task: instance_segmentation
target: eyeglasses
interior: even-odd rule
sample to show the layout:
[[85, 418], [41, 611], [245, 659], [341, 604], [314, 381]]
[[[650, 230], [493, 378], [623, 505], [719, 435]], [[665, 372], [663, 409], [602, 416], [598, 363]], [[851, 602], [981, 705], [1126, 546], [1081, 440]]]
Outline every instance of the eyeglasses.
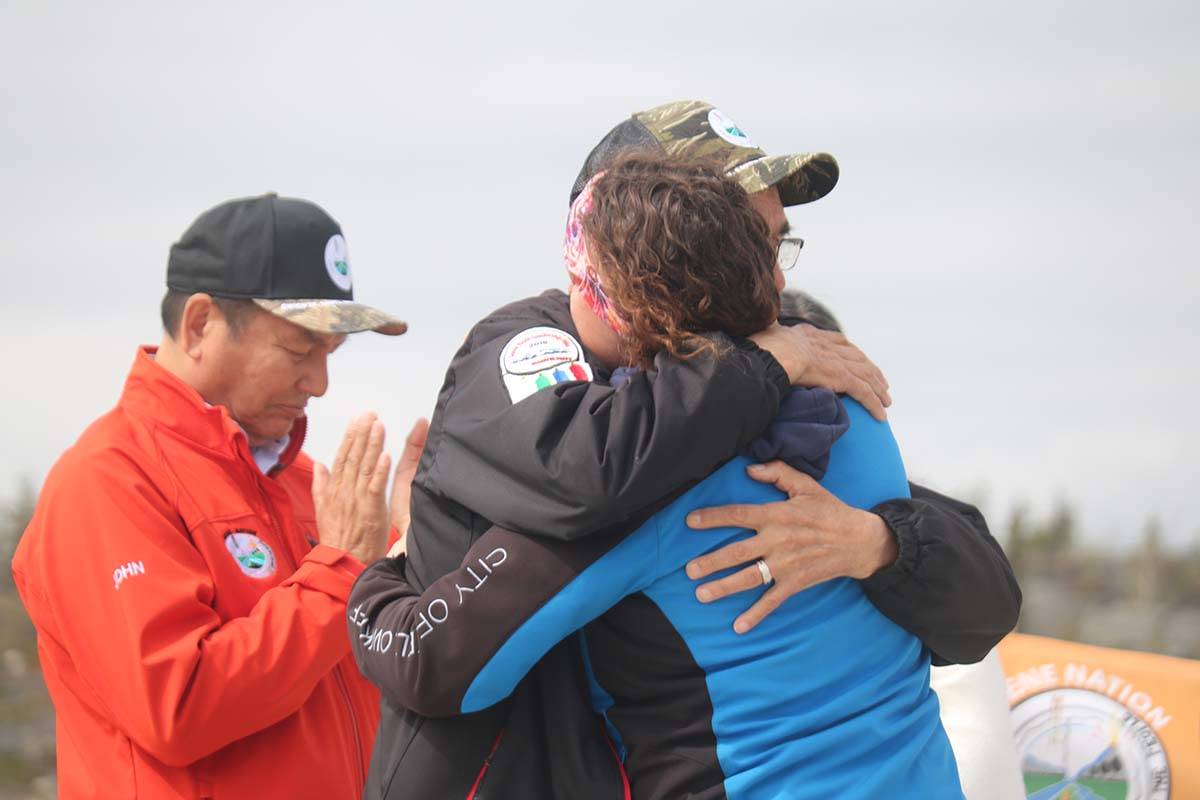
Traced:
[[799, 254], [804, 245], [804, 239], [797, 237], [782, 237], [779, 243], [777, 256], [779, 265], [782, 271], [787, 271], [793, 268], [798, 260]]

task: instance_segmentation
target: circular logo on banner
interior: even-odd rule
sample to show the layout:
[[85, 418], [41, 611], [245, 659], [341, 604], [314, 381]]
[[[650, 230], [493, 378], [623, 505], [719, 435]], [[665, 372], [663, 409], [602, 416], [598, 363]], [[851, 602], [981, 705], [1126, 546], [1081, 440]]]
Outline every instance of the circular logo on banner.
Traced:
[[334, 234], [327, 242], [324, 255], [325, 263], [329, 276], [335, 285], [343, 291], [351, 291], [352, 279], [349, 265], [346, 241], [341, 234]]
[[750, 148], [758, 147], [747, 134], [743, 131], [730, 119], [717, 109], [713, 107], [708, 114], [708, 121], [711, 128], [719, 136], [726, 141], [736, 146]]
[[1028, 796], [1039, 798], [1119, 798], [1123, 800], [1168, 800], [1170, 793], [1170, 772], [1165, 752], [1155, 730], [1139, 716], [1117, 700], [1091, 690], [1070, 688], [1044, 691], [1026, 698], [1012, 709], [1013, 729]]
[[276, 570], [276, 559], [270, 547], [263, 540], [253, 533], [246, 531], [233, 531], [225, 535], [225, 545], [243, 573], [252, 578], [263, 579], [272, 576]]

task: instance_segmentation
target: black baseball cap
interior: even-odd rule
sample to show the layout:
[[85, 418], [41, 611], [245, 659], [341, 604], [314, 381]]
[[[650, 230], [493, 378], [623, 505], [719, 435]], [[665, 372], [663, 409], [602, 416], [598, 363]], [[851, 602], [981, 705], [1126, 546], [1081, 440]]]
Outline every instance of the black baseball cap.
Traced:
[[310, 330], [323, 333], [351, 333], [370, 330], [393, 336], [406, 332], [406, 323], [384, 312], [354, 301], [352, 279], [345, 239], [338, 223], [316, 204], [301, 199], [280, 197], [270, 192], [262, 196], [227, 201], [201, 214], [170, 249], [166, 282], [169, 289], [190, 293], [206, 293], [218, 297], [250, 299], [266, 310]]
[[708, 103], [696, 99], [668, 103], [634, 114], [611, 129], [589, 154], [572, 188], [570, 202], [574, 201], [590, 179], [618, 154], [633, 149], [642, 149], [690, 159], [714, 160], [723, 165], [725, 172], [751, 194], [773, 187], [778, 188], [782, 205], [793, 206], [817, 200], [832, 191], [838, 180], [839, 168], [836, 159], [828, 153], [818, 152], [770, 156], [757, 146], [748, 134], [720, 110]]

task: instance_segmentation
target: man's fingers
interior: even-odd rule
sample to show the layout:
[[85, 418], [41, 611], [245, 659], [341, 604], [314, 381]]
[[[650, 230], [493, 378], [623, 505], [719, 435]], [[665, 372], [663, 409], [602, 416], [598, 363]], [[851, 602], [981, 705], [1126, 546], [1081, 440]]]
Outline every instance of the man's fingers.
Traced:
[[382, 422], [377, 419], [372, 422], [367, 436], [359, 467], [360, 485], [368, 484], [373, 478], [382, 452], [385, 439], [385, 429]]
[[834, 352], [844, 361], [855, 363], [860, 363], [868, 361], [864, 353], [856, 346], [849, 342], [845, 342], [835, 348]]
[[389, 549], [386, 555], [390, 558], [395, 558], [406, 553], [406, 539], [403, 533], [392, 545]]
[[856, 346], [849, 342], [846, 342], [835, 350], [842, 361], [843, 368], [857, 379], [866, 381], [884, 406], [891, 406], [891, 401], [889, 391], [890, 385], [882, 371], [871, 359]]
[[426, 419], [420, 418], [414, 424], [406, 438], [403, 450], [397, 461], [392, 490], [394, 496], [397, 492], [404, 493], [409, 492], [411, 482], [418, 468], [428, 434], [429, 424]]
[[851, 382], [846, 393], [856, 400], [877, 420], [882, 421], [886, 420], [886, 414], [880, 398], [870, 384], [861, 378], [851, 378]]
[[331, 466], [332, 475], [340, 475], [343, 470], [352, 445], [355, 439], [358, 425], [361, 415], [353, 418], [347, 427], [339, 446]]
[[362, 430], [366, 414], [360, 414], [352, 419], [347, 428], [338, 452], [331, 467], [331, 477], [333, 481], [340, 482], [348, 470], [356, 467], [357, 452], [363, 441]]
[[734, 629], [736, 633], [743, 634], [749, 631], [759, 624], [763, 619], [778, 608], [792, 593], [775, 584], [745, 612], [734, 621]]
[[756, 536], [731, 543], [711, 553], [699, 557], [689, 562], [686, 568], [686, 575], [694, 580], [700, 579], [720, 570], [740, 565], [755, 560], [762, 555], [760, 536]]
[[368, 413], [356, 418], [347, 434], [351, 441], [341, 473], [334, 471], [333, 476], [335, 480], [341, 478], [353, 483], [356, 479], [366, 449], [370, 431], [375, 419], [375, 415]]
[[390, 504], [390, 517], [392, 525], [398, 529], [403, 537], [408, 527], [410, 516], [411, 486], [418, 468], [429, 431], [429, 422], [424, 418], [417, 418], [406, 438], [402, 453], [396, 464], [392, 486]]
[[791, 596], [836, 576], [829, 574], [826, 566], [815, 568], [811, 563], [807, 563], [797, 571], [786, 576], [776, 575], [774, 585], [756, 602], [733, 622], [733, 630], [739, 633], [744, 633], [757, 625]]
[[772, 483], [779, 489], [792, 497], [812, 491], [813, 487], [818, 485], [814, 479], [782, 461], [773, 461], [765, 464], [755, 464], [747, 467], [747, 472], [754, 480], [765, 483]]
[[761, 573], [756, 564], [754, 564], [719, 580], [707, 582], [696, 589], [696, 598], [703, 603], [708, 603], [741, 592], [761, 587], [763, 585]]
[[868, 359], [867, 363], [870, 367], [876, 379], [887, 393], [890, 388], [890, 383], [881, 369], [873, 362]]
[[427, 439], [429, 430], [429, 421], [424, 418], [418, 418], [407, 435], [401, 461], [410, 460], [415, 462], [419, 460]]
[[886, 379], [881, 371], [871, 361], [866, 361], [858, 367], [859, 375], [868, 382], [885, 407], [891, 405], [891, 400]]
[[874, 394], [878, 399], [881, 405], [885, 408], [891, 406], [891, 400], [890, 395], [878, 375], [869, 372], [862, 377], [867, 383]]
[[890, 384], [880, 368], [859, 348], [846, 340], [839, 351], [845, 360], [852, 362], [867, 370], [870, 374], [872, 382], [878, 381], [885, 389], [890, 388]]
[[767, 521], [762, 505], [729, 505], [696, 510], [688, 514], [686, 521], [689, 527], [699, 530], [727, 527], [736, 527], [754, 529]]
[[[803, 377], [798, 384], [808, 387], [818, 386], [828, 388], [838, 393], [847, 394], [864, 406], [875, 418], [881, 421], [886, 419], [883, 400], [888, 394], [881, 386], [877, 389], [864, 375], [870, 374], [863, 365], [838, 358], [834, 363], [827, 365], [820, 374], [810, 374]], [[855, 369], [863, 369], [862, 375]], [[890, 396], [886, 400], [890, 404]]]
[[314, 466], [312, 486], [311, 488], [314, 504], [314, 509], [318, 511], [323, 507], [324, 502], [329, 480], [329, 473], [323, 464], [317, 463]]
[[386, 491], [387, 481], [391, 462], [389, 453], [380, 453], [376, 459], [376, 464], [367, 487], [368, 493], [382, 495]]

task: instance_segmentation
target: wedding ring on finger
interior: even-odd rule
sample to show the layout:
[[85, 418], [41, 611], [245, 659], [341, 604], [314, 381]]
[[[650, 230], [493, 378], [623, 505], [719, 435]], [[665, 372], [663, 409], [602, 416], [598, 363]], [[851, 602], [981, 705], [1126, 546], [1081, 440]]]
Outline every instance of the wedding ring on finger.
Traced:
[[756, 561], [756, 565], [760, 573], [762, 580], [762, 585], [768, 585], [774, 581], [768, 566], [764, 560], [760, 558]]

